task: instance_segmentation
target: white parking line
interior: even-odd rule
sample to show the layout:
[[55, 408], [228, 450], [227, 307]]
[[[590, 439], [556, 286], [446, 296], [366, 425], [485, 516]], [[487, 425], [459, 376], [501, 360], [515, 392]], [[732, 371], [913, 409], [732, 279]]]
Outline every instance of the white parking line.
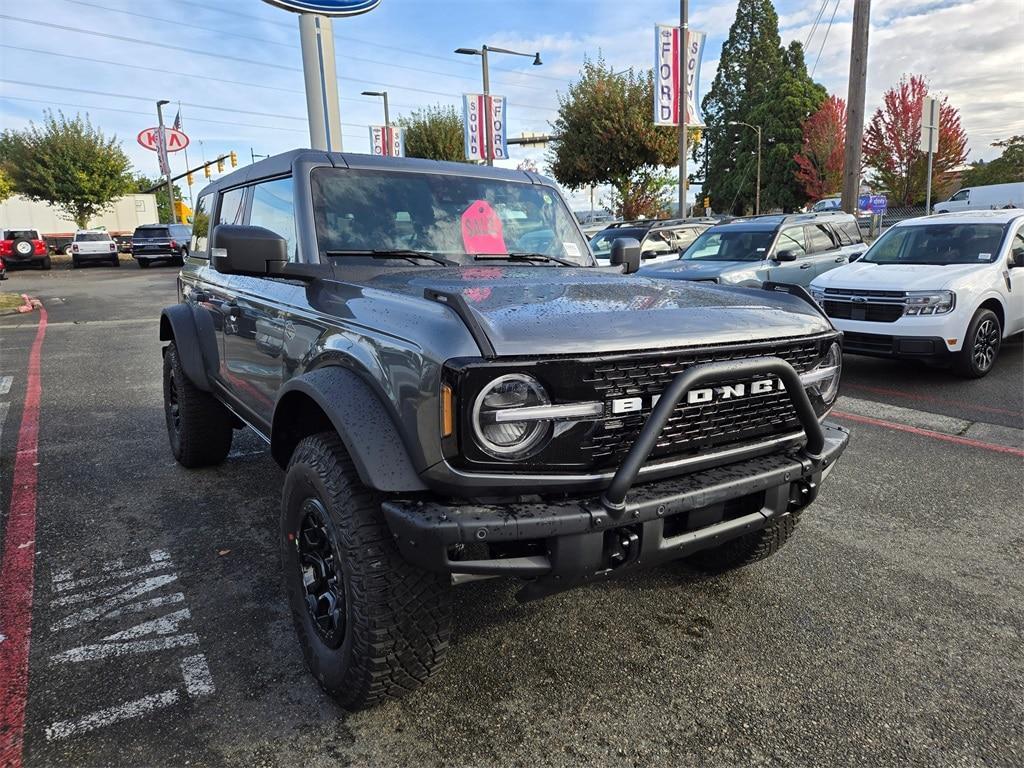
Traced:
[[77, 647], [51, 656], [51, 661], [57, 663], [78, 663], [110, 658], [117, 658], [137, 654], [194, 646], [199, 644], [198, 636], [193, 633], [187, 633], [180, 635], [175, 635], [145, 640], [135, 640], [127, 642], [91, 644]]
[[10, 392], [13, 380], [13, 376], [7, 375], [9, 376], [0, 376], [0, 395], [6, 395]]
[[208, 665], [204, 655], [199, 654], [182, 659], [181, 666], [186, 691], [190, 697], [196, 698], [212, 694], [215, 689]]
[[171, 705], [177, 702], [180, 696], [178, 689], [163, 692], [143, 697], [139, 699], [97, 711], [76, 720], [58, 721], [47, 727], [45, 733], [48, 740], [62, 739], [88, 732], [97, 728], [111, 725], [120, 721], [137, 718], [154, 711]]

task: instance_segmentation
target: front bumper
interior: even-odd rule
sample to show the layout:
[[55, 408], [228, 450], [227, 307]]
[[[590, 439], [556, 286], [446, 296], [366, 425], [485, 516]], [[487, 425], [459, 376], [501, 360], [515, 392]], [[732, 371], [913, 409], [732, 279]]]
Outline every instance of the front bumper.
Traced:
[[100, 252], [73, 252], [72, 256], [80, 262], [89, 261], [109, 261], [119, 256], [118, 250], [108, 250]]
[[[883, 356], [920, 356], [923, 350], [930, 349], [936, 355], [958, 351], [962, 346], [964, 332], [971, 317], [962, 317], [959, 306], [952, 313], [936, 316], [920, 316], [904, 317], [892, 322], [874, 322], [830, 317], [833, 325], [844, 333], [843, 351], [858, 354], [884, 354], [871, 351], [870, 345], [858, 344], [856, 340], [865, 341], [864, 337], [876, 337], [866, 340], [877, 342], [881, 339], [893, 339], [892, 350]], [[928, 345], [913, 345], [913, 340], [929, 341]], [[946, 339], [956, 339], [955, 344], [949, 344]], [[931, 341], [936, 342], [932, 348]], [[851, 344], [851, 336], [855, 341]]]
[[[840, 427], [820, 425], [794, 369], [779, 358], [756, 358], [695, 366], [675, 376], [613, 478], [600, 496], [565, 497], [552, 502], [488, 504], [387, 501], [381, 507], [403, 557], [425, 570], [477, 576], [507, 575], [534, 579], [520, 593], [520, 599], [530, 599], [632, 569], [682, 557], [764, 527], [778, 517], [799, 511], [813, 501], [823, 480], [847, 445], [848, 433]], [[637, 479], [671, 413], [690, 388], [711, 380], [720, 380], [728, 372], [744, 375], [768, 373], [782, 378], [806, 434], [807, 445], [637, 486]]]
[[910, 359], [938, 362], [948, 360], [953, 353], [949, 350], [945, 339], [937, 337], [907, 336], [851, 332], [844, 332], [844, 352], [854, 354], [876, 357]]

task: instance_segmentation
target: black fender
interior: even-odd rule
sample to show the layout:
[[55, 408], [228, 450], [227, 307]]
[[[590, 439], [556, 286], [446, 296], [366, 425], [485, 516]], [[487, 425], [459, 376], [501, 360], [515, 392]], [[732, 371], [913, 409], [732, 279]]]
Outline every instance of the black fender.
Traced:
[[309, 413], [310, 400], [316, 405], [342, 440], [364, 485], [382, 492], [410, 492], [427, 490], [413, 464], [390, 411], [367, 382], [350, 369], [332, 365], [316, 369], [289, 380], [281, 390], [275, 407], [271, 433], [271, 453], [279, 465], [286, 467], [292, 453], [299, 440], [328, 426]]
[[219, 359], [216, 330], [209, 313], [204, 310], [197, 311], [187, 304], [177, 304], [163, 309], [161, 313], [159, 337], [161, 341], [174, 341], [178, 352], [178, 357], [186, 375], [193, 384], [204, 391], [211, 389], [207, 372], [219, 370]]

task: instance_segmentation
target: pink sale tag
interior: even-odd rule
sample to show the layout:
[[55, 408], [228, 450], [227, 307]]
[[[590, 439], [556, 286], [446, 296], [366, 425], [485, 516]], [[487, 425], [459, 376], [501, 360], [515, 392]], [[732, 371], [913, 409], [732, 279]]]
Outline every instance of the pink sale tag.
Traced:
[[464, 212], [461, 218], [461, 224], [464, 247], [468, 254], [503, 254], [507, 252], [503, 236], [503, 227], [499, 216], [489, 203], [483, 200], [476, 200]]

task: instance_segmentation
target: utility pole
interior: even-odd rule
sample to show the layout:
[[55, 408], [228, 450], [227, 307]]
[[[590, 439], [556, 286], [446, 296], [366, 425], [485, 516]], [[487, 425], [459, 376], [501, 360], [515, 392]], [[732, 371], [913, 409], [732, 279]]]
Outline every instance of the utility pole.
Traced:
[[870, 0], [854, 0], [852, 43], [849, 74], [843, 180], [841, 206], [844, 211], [855, 214], [857, 210], [860, 188], [863, 131], [865, 112], [865, 97], [870, 15]]
[[680, 80], [683, 90], [677, 96], [680, 101], [680, 121], [678, 137], [679, 171], [679, 218], [686, 218], [686, 191], [688, 138], [687, 134], [688, 76], [686, 65], [688, 54], [688, 0], [680, 0], [680, 16], [681, 38], [679, 68], [680, 66]]
[[159, 132], [159, 143], [158, 152], [160, 159], [161, 169], [164, 173], [166, 182], [169, 202], [169, 223], [176, 224], [177, 220], [175, 212], [173, 188], [167, 150], [167, 143], [162, 110], [163, 105], [170, 103], [168, 100], [160, 100], [156, 102], [157, 107]]

